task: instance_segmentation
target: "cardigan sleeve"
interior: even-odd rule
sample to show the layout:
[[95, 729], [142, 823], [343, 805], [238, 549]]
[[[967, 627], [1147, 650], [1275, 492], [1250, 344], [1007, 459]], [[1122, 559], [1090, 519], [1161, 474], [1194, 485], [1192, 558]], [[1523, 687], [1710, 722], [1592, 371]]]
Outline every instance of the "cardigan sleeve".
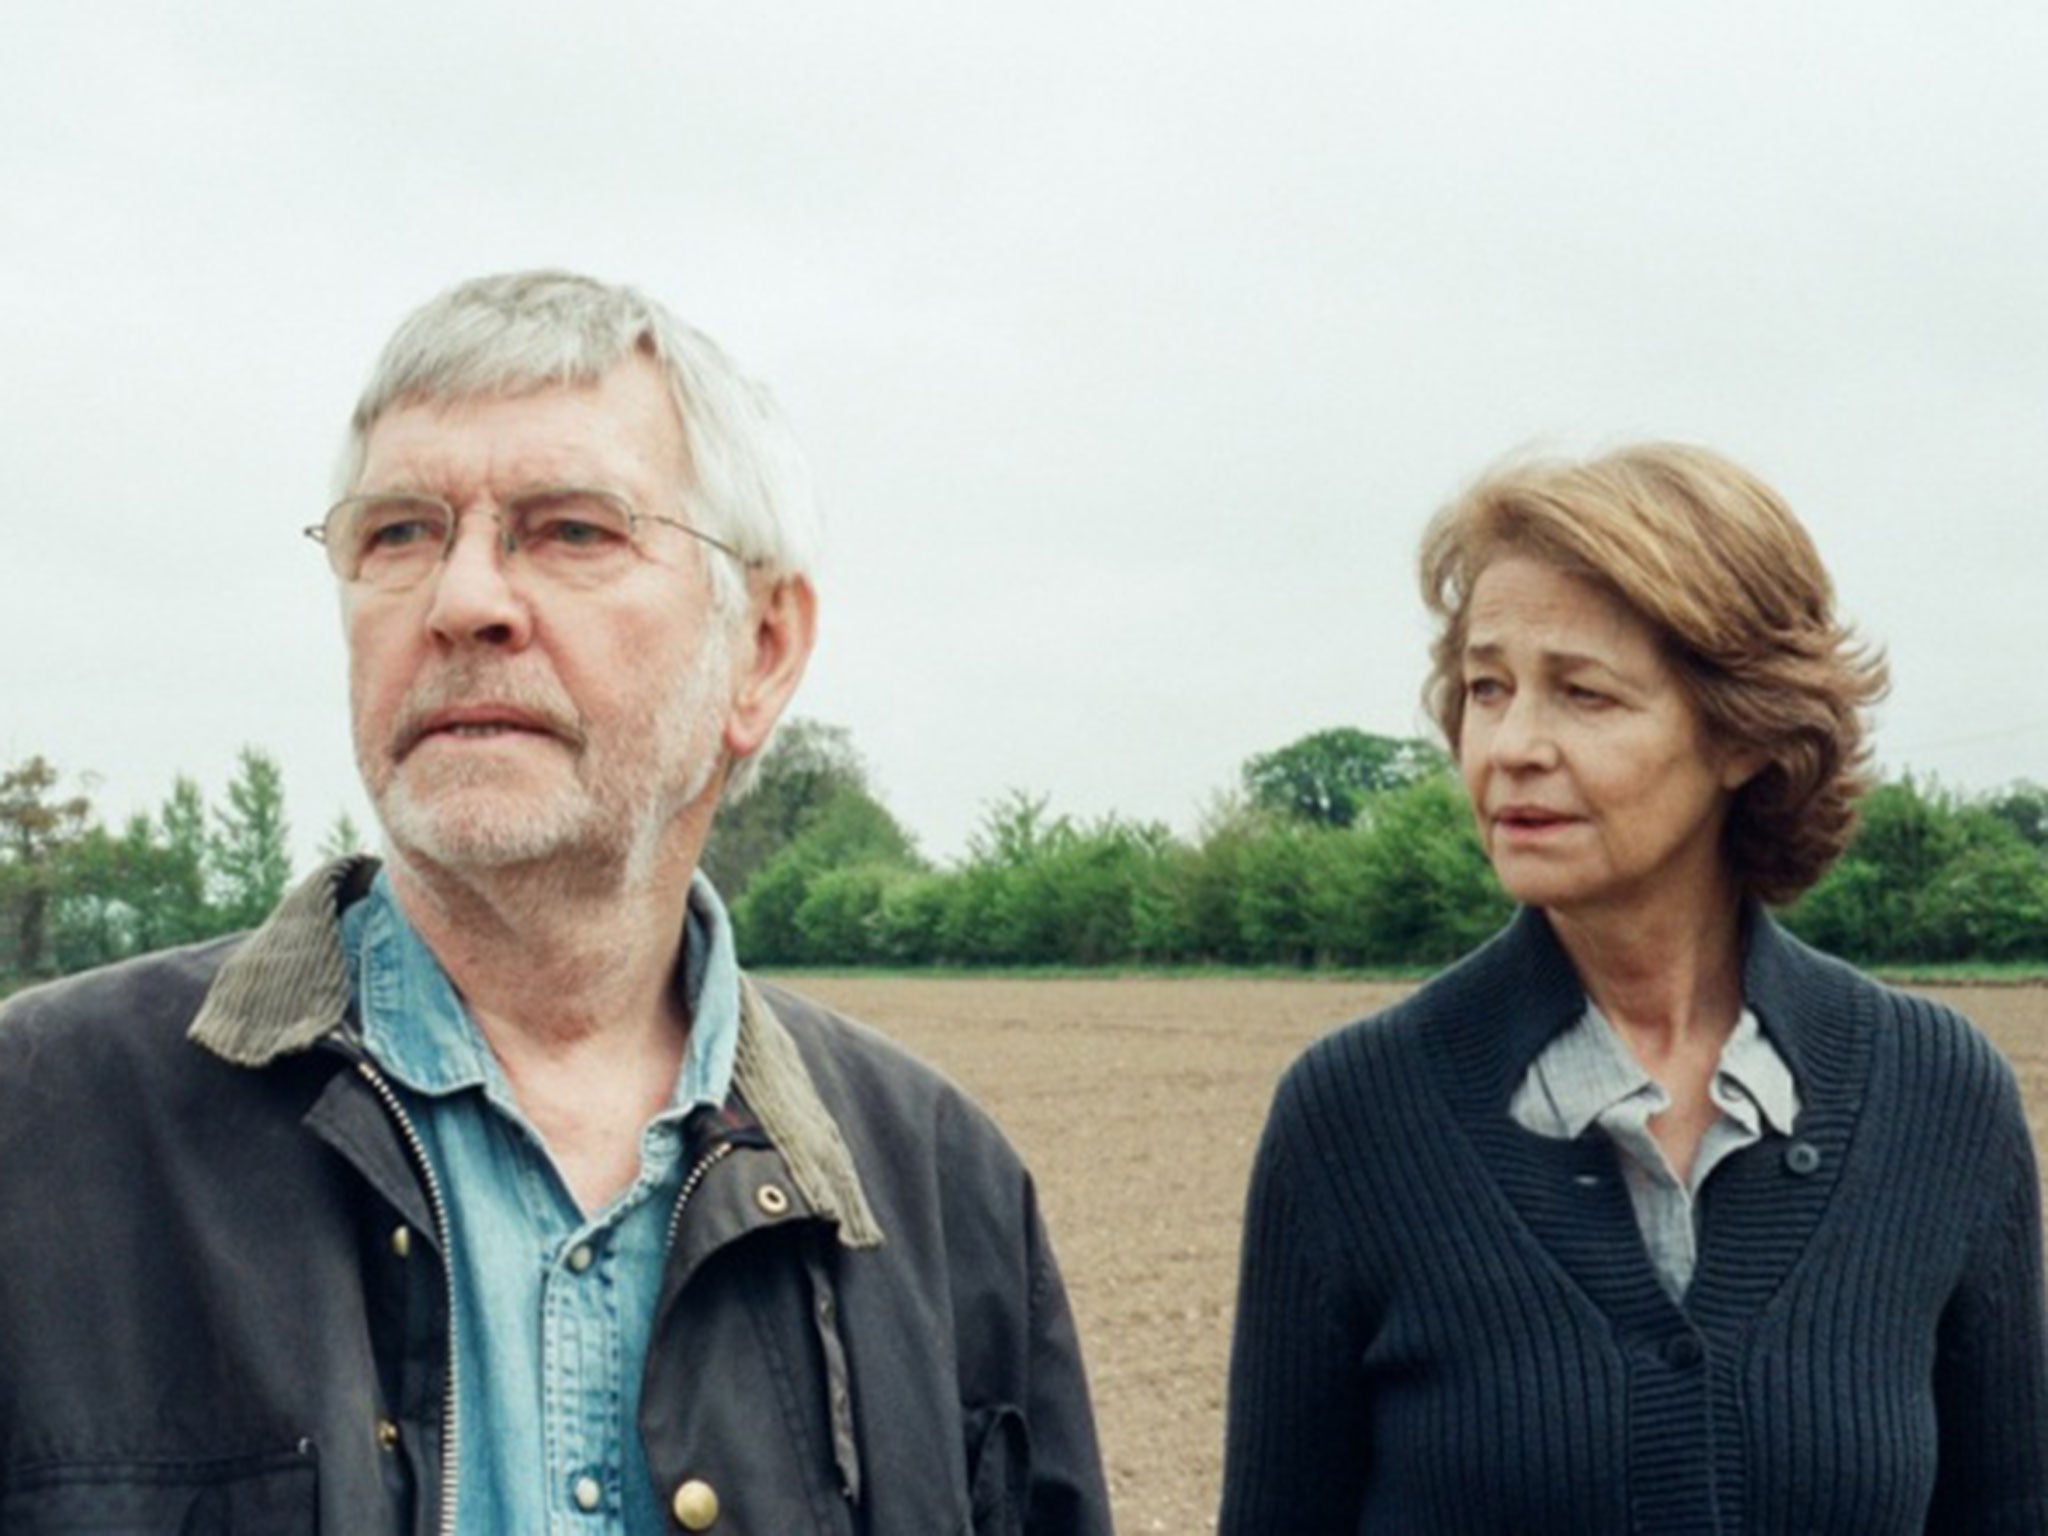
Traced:
[[2002, 1189], [1972, 1238], [1963, 1275], [1942, 1316], [1937, 1343], [1935, 1394], [1940, 1436], [1937, 1485], [1927, 1528], [1986, 1534], [2048, 1532], [2048, 1325], [2044, 1325], [2043, 1241], [2039, 1179], [2015, 1085], [2003, 1074], [2005, 1127]]
[[1301, 1098], [1282, 1086], [1255, 1161], [1243, 1233], [1237, 1310], [1231, 1363], [1220, 1536], [1334, 1536], [1355, 1531], [1371, 1455], [1362, 1363], [1363, 1345], [1333, 1302], [1334, 1280], [1323, 1226], [1309, 1218], [1297, 1148], [1291, 1144], [1290, 1124]]

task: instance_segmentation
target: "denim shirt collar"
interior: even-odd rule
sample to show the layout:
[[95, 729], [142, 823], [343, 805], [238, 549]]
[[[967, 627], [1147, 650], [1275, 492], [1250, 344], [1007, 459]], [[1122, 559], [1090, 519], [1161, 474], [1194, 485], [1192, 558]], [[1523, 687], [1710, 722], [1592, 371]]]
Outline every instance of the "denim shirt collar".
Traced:
[[[229, 1064], [256, 1070], [330, 1043], [345, 1053], [354, 1050], [350, 977], [341, 937], [341, 916], [366, 893], [380, 867], [374, 859], [358, 857], [325, 864], [291, 891], [262, 927], [238, 942], [224, 961], [187, 1033], [194, 1044]], [[783, 1159], [794, 1184], [810, 1208], [837, 1223], [841, 1245], [854, 1249], [878, 1247], [885, 1241], [844, 1138], [810, 1075], [800, 1048], [768, 999], [735, 964], [739, 1001], [732, 1060], [731, 1094], [743, 1100]]]
[[[1662, 1104], [1669, 1101], [1650, 1074], [1642, 1067], [1601, 1010], [1589, 1000], [1578, 1023], [1554, 1038], [1528, 1070], [1510, 1105], [1510, 1115], [1527, 1129], [1567, 1140], [1580, 1136], [1612, 1107], [1646, 1092]], [[1800, 1108], [1796, 1083], [1787, 1064], [1763, 1033], [1756, 1014], [1745, 1006], [1722, 1052], [1709, 1089], [1717, 1105], [1760, 1135], [1765, 1128], [1789, 1136]], [[1753, 1105], [1763, 1125], [1750, 1124], [1744, 1105]]]
[[[379, 870], [365, 897], [341, 913], [341, 940], [365, 1049], [382, 1069], [413, 1092], [436, 1097], [479, 1086], [501, 1108], [511, 1109], [510, 1087], [447, 974], [405, 917], [384, 870]], [[689, 896], [683, 956], [674, 984], [681, 988], [690, 1023], [689, 1045], [666, 1113], [723, 1103], [731, 1085], [739, 1019], [739, 974], [730, 920], [712, 885], [700, 873], [694, 876]]]

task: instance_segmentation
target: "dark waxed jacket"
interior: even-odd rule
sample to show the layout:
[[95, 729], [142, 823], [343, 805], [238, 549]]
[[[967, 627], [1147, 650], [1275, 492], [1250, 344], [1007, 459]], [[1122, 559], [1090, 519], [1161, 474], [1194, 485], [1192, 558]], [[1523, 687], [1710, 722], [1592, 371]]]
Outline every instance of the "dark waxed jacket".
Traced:
[[[369, 864], [323, 870], [253, 936], [148, 957], [20, 995], [0, 1015], [0, 1533], [419, 1536], [445, 1528], [451, 1361], [439, 1202], [388, 1089], [353, 1043], [335, 913], [367, 884]], [[659, 1497], [683, 1528], [734, 1536], [1095, 1536], [1111, 1529], [1075, 1331], [1026, 1171], [985, 1116], [944, 1080], [874, 1034], [786, 993], [745, 983], [733, 1099], [697, 1117], [643, 1384], [640, 1428]]]

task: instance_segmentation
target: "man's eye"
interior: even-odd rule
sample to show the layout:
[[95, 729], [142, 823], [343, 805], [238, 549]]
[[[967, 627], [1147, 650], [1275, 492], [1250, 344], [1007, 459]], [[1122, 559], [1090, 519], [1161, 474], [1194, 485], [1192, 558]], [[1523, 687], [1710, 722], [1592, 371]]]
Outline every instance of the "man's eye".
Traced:
[[372, 509], [363, 516], [359, 529], [359, 545], [366, 554], [394, 554], [420, 547], [436, 545], [445, 538], [445, 523], [440, 517], [425, 509], [400, 505]]
[[428, 521], [421, 517], [378, 524], [368, 530], [365, 540], [366, 546], [372, 549], [397, 549], [433, 538], [434, 530]]
[[519, 507], [516, 538], [520, 545], [558, 554], [601, 553], [626, 543], [630, 531], [627, 515], [600, 497], [571, 493], [541, 496]]
[[616, 540], [622, 535], [614, 529], [595, 522], [569, 517], [550, 517], [529, 523], [526, 536], [535, 542], [544, 542], [576, 548], [600, 548]]

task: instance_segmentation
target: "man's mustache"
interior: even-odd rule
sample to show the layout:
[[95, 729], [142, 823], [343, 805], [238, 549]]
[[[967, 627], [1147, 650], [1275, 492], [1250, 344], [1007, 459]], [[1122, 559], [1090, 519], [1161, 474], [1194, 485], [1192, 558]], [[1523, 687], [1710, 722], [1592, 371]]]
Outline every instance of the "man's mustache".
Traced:
[[416, 686], [404, 702], [392, 736], [392, 757], [402, 760], [424, 737], [455, 726], [500, 724], [553, 736], [579, 749], [587, 739], [577, 711], [558, 686], [547, 679], [467, 668], [443, 673]]

